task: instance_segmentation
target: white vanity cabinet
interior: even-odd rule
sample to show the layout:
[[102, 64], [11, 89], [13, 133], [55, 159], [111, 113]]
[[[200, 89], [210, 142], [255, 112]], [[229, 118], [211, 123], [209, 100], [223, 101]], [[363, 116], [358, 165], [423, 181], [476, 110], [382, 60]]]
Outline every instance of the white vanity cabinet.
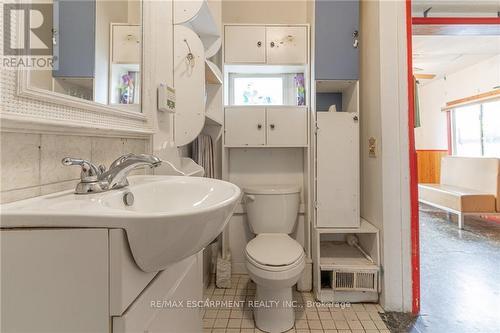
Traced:
[[235, 106], [235, 107], [225, 107], [225, 146], [229, 147], [248, 146], [259, 146], [300, 147], [307, 146], [307, 107], [293, 107], [289, 106], [275, 107], [245, 107]]
[[307, 26], [285, 26], [275, 25], [271, 26], [255, 25], [227, 25], [225, 28], [225, 64], [283, 64], [290, 65], [307, 63]]
[[[19, 332], [111, 332], [115, 333], [138, 332], [201, 332], [202, 326], [199, 307], [187, 307], [187, 301], [198, 301], [202, 299], [202, 252], [171, 265], [161, 272], [145, 273], [135, 263], [130, 251], [125, 231], [121, 229], [76, 229], [0, 229], [1, 282], [0, 333]], [[169, 306], [164, 301], [175, 301], [178, 306]]]

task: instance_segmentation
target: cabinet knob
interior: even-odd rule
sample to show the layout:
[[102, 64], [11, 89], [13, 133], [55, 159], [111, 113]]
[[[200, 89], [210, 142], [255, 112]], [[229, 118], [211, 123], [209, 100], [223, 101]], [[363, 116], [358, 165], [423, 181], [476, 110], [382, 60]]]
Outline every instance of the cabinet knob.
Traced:
[[273, 124], [271, 124], [270, 127], [273, 131], [274, 130], [276, 126]]
[[271, 42], [270, 45], [272, 48], [276, 45], [275, 44], [274, 42]]
[[259, 130], [262, 129], [262, 125], [260, 124], [258, 124], [257, 127]]
[[260, 41], [258, 41], [257, 44], [258, 47], [261, 47], [262, 46], [262, 42]]

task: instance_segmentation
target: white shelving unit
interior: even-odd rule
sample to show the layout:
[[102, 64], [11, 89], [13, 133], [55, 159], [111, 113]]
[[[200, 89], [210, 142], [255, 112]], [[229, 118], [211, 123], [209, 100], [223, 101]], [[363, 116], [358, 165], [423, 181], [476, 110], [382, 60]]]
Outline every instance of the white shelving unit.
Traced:
[[356, 227], [360, 226], [360, 196], [359, 119], [360, 115], [359, 108], [359, 82], [355, 81], [316, 81], [316, 142], [315, 146], [316, 158], [316, 227], [320, 228], [331, 227], [337, 227], [341, 228]]
[[[229, 101], [229, 83], [225, 83], [224, 100], [225, 109], [223, 117], [224, 127], [223, 136], [223, 179], [234, 183], [241, 187], [256, 184], [298, 184], [301, 188], [301, 201], [297, 231], [299, 239], [303, 246], [307, 255], [307, 267], [304, 273], [305, 278], [300, 280], [298, 284], [299, 290], [310, 290], [311, 261], [310, 246], [311, 193], [310, 186], [310, 127], [311, 121], [310, 92], [309, 33], [309, 24], [287, 25], [268, 25], [256, 24], [236, 25], [229, 24], [224, 26], [223, 73], [225, 82], [230, 82], [230, 74], [243, 75], [289, 75], [301, 72], [304, 76], [305, 96], [305, 105], [297, 106], [294, 98], [282, 105], [231, 105]], [[230, 260], [229, 229], [223, 232], [222, 255], [224, 260]], [[243, 205], [239, 205], [232, 219], [241, 220], [241, 215], [245, 213]], [[232, 244], [232, 247], [238, 248], [246, 244]], [[236, 273], [241, 267], [234, 266], [233, 269]], [[266, 30], [269, 38], [266, 42]]]
[[221, 47], [221, 6], [220, 1], [196, 0], [192, 1], [174, 1], [174, 84], [177, 92], [176, 99], [177, 109], [174, 120], [174, 140], [178, 146], [187, 145], [197, 138], [200, 133], [208, 131], [212, 138], [216, 139], [220, 136], [212, 126], [219, 126], [219, 132], [222, 125], [222, 88], [223, 78], [218, 65], [208, 59], [215, 55]]

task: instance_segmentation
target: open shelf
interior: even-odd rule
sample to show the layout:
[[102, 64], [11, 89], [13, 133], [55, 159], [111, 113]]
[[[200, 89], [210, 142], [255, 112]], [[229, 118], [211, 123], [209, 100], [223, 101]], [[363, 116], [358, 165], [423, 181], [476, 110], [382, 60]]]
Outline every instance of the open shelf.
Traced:
[[338, 241], [332, 241], [330, 242], [321, 242], [320, 249], [320, 266], [321, 270], [332, 270], [341, 267], [378, 267], [369, 260], [357, 249], [344, 242]]
[[222, 126], [222, 122], [215, 118], [211, 115], [207, 113], [205, 113], [206, 120], [206, 124], [209, 125], [213, 125], [213, 126], [217, 125], [218, 126]]
[[212, 62], [206, 59], [205, 64], [205, 79], [207, 84], [216, 84], [221, 85], [223, 82], [223, 78], [222, 74], [220, 70], [215, 63]]
[[360, 227], [356, 228], [322, 228], [324, 227], [318, 228], [317, 226], [316, 231], [317, 229], [318, 233], [340, 234], [352, 233], [356, 234], [365, 233], [378, 233], [378, 229], [370, 223], [364, 219], [362, 218], [361, 217], [360, 223]]

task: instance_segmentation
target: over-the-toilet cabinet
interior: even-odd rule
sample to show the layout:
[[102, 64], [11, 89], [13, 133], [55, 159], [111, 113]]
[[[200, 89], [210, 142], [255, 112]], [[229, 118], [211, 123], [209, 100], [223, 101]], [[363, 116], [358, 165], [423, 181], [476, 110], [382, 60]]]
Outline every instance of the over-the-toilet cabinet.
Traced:
[[291, 146], [298, 147], [307, 145], [307, 107], [280, 106], [266, 107], [245, 107], [235, 106], [235, 107], [225, 107], [225, 145], [230, 147], [245, 146]]
[[307, 63], [307, 30], [306, 26], [279, 26], [249, 25], [230, 25], [225, 27], [225, 63], [230, 64], [303, 64]]

